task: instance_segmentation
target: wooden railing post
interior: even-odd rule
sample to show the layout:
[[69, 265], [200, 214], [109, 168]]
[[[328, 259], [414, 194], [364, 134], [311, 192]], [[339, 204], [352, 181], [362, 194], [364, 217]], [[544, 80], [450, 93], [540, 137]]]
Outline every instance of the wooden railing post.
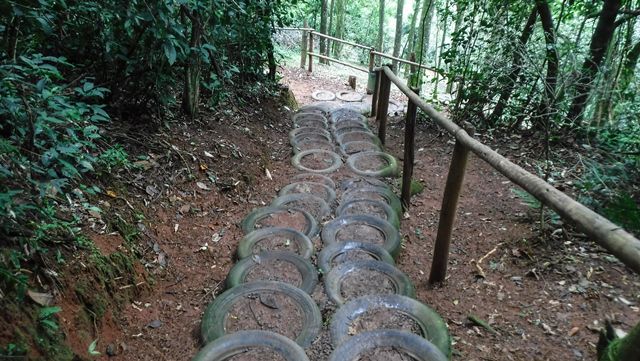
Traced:
[[[306, 65], [307, 51], [308, 34], [307, 30], [303, 30], [302, 31], [301, 52], [301, 59], [300, 66], [303, 70], [304, 69]], [[304, 21], [304, 27], [305, 29], [308, 27], [308, 23], [306, 19]]]
[[387, 116], [389, 104], [390, 90], [391, 82], [385, 71], [381, 69], [380, 87], [378, 91], [377, 108], [376, 119], [378, 123], [378, 137], [383, 145], [385, 145], [386, 131]]
[[376, 75], [374, 87], [373, 91], [371, 109], [370, 113], [370, 117], [375, 117], [377, 114], [377, 109], [379, 94], [382, 74], [382, 70], [379, 70], [375, 71]]
[[[410, 98], [409, 100], [405, 122], [404, 151], [403, 169], [402, 182], [401, 197], [403, 209], [404, 211], [409, 210], [411, 193], [411, 182], [412, 182], [415, 151], [415, 128], [417, 112], [417, 106]], [[417, 89], [411, 89], [417, 93]]]
[[[445, 280], [447, 268], [450, 244], [453, 226], [455, 219], [458, 201], [464, 178], [469, 152], [467, 148], [458, 141], [456, 141], [454, 148], [444, 192], [437, 234], [434, 249], [433, 260], [430, 273], [429, 280], [430, 285], [441, 283]], [[472, 130], [470, 134], [474, 134]]]
[[313, 71], [313, 58], [311, 54], [314, 51], [313, 46], [313, 31], [312, 31], [310, 32], [309, 33], [309, 44], [308, 53], [309, 51], [308, 59], [309, 57], [308, 71], [311, 72]]
[[374, 55], [375, 48], [372, 47], [369, 51], [369, 71], [372, 72], [373, 72], [375, 64], [375, 53]]

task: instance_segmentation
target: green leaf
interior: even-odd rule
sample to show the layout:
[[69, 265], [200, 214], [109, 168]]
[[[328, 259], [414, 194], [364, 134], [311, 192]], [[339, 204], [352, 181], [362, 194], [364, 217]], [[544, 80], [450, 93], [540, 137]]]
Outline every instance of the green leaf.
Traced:
[[46, 327], [52, 330], [56, 330], [60, 327], [59, 326], [54, 320], [47, 319], [43, 319], [39, 321], [42, 324]]
[[166, 41], [163, 45], [163, 49], [166, 57], [170, 65], [172, 65], [175, 63], [177, 54], [176, 55], [176, 50], [172, 42], [170, 41]]
[[46, 319], [53, 315], [62, 311], [62, 309], [58, 306], [54, 306], [50, 307], [44, 307], [40, 309], [38, 319], [42, 320]]
[[93, 356], [97, 356], [101, 354], [98, 350], [97, 352], [96, 350], [98, 339], [96, 339], [89, 345], [88, 349], [88, 353]]

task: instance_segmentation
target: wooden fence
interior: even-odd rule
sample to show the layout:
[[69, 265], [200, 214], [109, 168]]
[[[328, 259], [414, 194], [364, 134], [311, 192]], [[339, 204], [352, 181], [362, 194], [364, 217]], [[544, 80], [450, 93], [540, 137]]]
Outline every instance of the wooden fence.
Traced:
[[[429, 281], [430, 285], [445, 281], [451, 238], [459, 196], [462, 188], [469, 152], [473, 153], [507, 178], [525, 190], [545, 205], [556, 211], [562, 218], [573, 224], [616, 257], [636, 273], [640, 273], [640, 241], [620, 227], [560, 191], [547, 182], [510, 161], [489, 147], [473, 138], [473, 130], [462, 128], [434, 109], [419, 97], [415, 89], [411, 89], [387, 66], [374, 68], [375, 56], [386, 58], [411, 65], [413, 69], [435, 70], [420, 64], [381, 53], [372, 48], [326, 35], [309, 28], [283, 28], [279, 30], [299, 30], [303, 32], [302, 41], [301, 67], [305, 68], [305, 60], [308, 56], [308, 71], [313, 71], [313, 56], [324, 59], [361, 71], [375, 73], [375, 83], [370, 116], [375, 116], [378, 124], [378, 136], [385, 145], [387, 116], [389, 104], [390, 88], [392, 83], [409, 98], [405, 123], [403, 173], [401, 197], [404, 209], [409, 208], [411, 179], [413, 172], [416, 116], [419, 109], [456, 139], [444, 192]], [[321, 37], [352, 46], [369, 50], [369, 70], [324, 55], [313, 53], [313, 36]]]

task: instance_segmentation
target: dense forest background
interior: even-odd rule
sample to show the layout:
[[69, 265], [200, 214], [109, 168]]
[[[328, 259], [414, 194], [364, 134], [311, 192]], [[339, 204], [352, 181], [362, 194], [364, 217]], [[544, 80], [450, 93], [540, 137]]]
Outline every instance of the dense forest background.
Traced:
[[[640, 2], [618, 0], [592, 1], [571, 0], [518, 3], [503, 1], [404, 0], [371, 2], [334, 0], [299, 3], [294, 13], [296, 25], [303, 26], [304, 21], [320, 32], [372, 47], [388, 54], [416, 61], [436, 71], [418, 79], [423, 96], [446, 108], [456, 122], [468, 121], [487, 133], [530, 136], [544, 147], [537, 165], [539, 175], [552, 182], [563, 177], [554, 170], [554, 149], [576, 146], [582, 155], [574, 166], [585, 170], [574, 186], [580, 200], [631, 230], [640, 230], [638, 171], [640, 156], [640, 122], [636, 71], [640, 50]], [[321, 53], [367, 66], [369, 52], [321, 39], [318, 46]], [[397, 71], [410, 79], [410, 69], [402, 67]]]
[[[74, 251], [95, 249], [80, 229], [81, 214], [102, 212], [93, 200], [98, 195], [114, 196], [99, 185], [119, 170], [137, 166], [110, 131], [114, 123], [145, 127], [162, 127], [169, 108], [188, 121], [195, 121], [203, 108], [212, 109], [238, 92], [264, 92], [277, 86], [277, 63], [287, 54], [272, 41], [277, 27], [308, 25], [323, 33], [369, 46], [406, 59], [412, 58], [435, 69], [434, 75], [418, 77], [423, 95], [451, 114], [455, 122], [470, 121], [481, 133], [502, 137], [516, 135], [529, 137], [544, 149], [534, 167], [551, 184], [564, 177], [564, 169], [581, 168], [580, 176], [569, 185], [581, 201], [637, 234], [640, 229], [640, 103], [636, 71], [640, 52], [640, 0], [562, 0], [526, 2], [487, 0], [348, 1], [344, 0], [240, 0], [230, 1], [177, 0], [85, 1], [61, 0], [0, 0], [0, 270], [0, 304], [6, 312], [20, 306], [32, 283], [57, 283], [55, 272]], [[42, 306], [28, 309], [39, 328], [33, 334], [55, 338], [58, 326], [52, 318], [59, 308]], [[319, 42], [319, 52], [366, 65], [367, 54], [324, 39]], [[558, 164], [557, 149], [574, 148], [578, 164]], [[20, 341], [0, 346], [0, 356], [25, 353]], [[408, 77], [410, 70], [399, 67], [398, 72]], [[93, 254], [98, 265], [102, 256]]]

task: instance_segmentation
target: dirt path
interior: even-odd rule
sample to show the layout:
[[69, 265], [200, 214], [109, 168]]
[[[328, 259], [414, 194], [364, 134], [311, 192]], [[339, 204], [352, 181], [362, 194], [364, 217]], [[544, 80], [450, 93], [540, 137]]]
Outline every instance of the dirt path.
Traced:
[[[426, 284], [441, 198], [453, 143], [424, 121], [418, 127], [415, 176], [425, 184], [424, 191], [413, 198], [408, 218], [402, 220], [403, 249], [397, 261], [400, 269], [409, 275], [416, 286], [417, 298], [440, 313], [447, 322], [454, 340], [454, 360], [521, 360], [594, 359], [597, 330], [605, 316], [613, 318], [617, 327], [628, 328], [639, 321], [640, 279], [598, 247], [582, 238], [568, 237], [561, 232], [546, 240], [540, 240], [533, 225], [535, 216], [510, 190], [515, 186], [473, 156], [469, 165], [455, 229], [447, 284], [438, 289], [427, 289]], [[291, 149], [286, 136], [290, 127], [288, 110], [268, 100], [254, 106], [250, 112], [230, 103], [227, 114], [209, 114], [198, 130], [180, 124], [166, 140], [178, 148], [196, 179], [186, 179], [183, 165], [161, 163], [151, 176], [138, 181], [143, 190], [149, 185], [158, 191], [152, 196], [139, 195], [134, 201], [145, 209], [144, 231], [152, 261], [148, 266], [156, 281], [151, 291], [126, 308], [118, 321], [101, 326], [100, 346], [115, 345], [119, 355], [110, 358], [104, 354], [99, 359], [130, 360], [185, 360], [193, 357], [201, 346], [199, 339], [200, 319], [207, 304], [223, 290], [223, 282], [235, 259], [235, 250], [242, 234], [238, 224], [251, 209], [268, 204], [297, 171], [289, 164]], [[284, 83], [288, 84], [302, 103], [310, 102], [308, 96], [314, 89], [347, 90], [346, 79], [309, 79], [305, 72], [283, 68]], [[388, 129], [388, 151], [402, 159], [402, 121]], [[489, 323], [499, 334], [493, 334], [467, 320], [470, 314]], [[485, 278], [479, 278], [473, 261], [481, 259]], [[165, 261], [157, 256], [166, 252], [166, 267], [159, 267]]]

